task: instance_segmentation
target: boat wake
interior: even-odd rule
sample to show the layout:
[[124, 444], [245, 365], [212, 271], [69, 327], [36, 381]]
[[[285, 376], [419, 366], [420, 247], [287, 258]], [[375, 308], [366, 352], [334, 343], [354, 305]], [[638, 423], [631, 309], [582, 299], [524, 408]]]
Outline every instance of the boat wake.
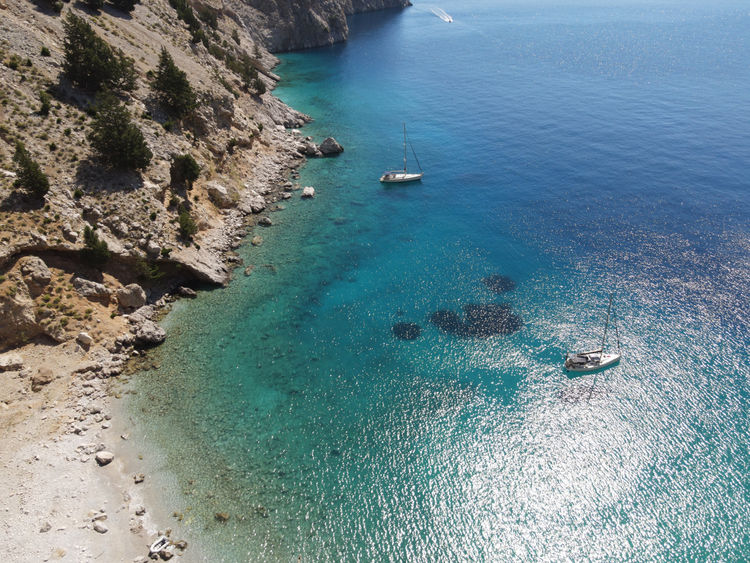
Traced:
[[434, 8], [430, 11], [435, 15], [445, 22], [449, 23], [453, 23], [453, 18], [443, 10], [439, 8]]

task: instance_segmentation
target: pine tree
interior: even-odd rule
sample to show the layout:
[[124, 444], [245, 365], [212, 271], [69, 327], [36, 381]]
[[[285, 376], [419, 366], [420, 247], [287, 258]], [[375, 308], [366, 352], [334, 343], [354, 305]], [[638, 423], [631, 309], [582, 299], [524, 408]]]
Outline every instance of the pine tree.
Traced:
[[193, 157], [189, 154], [183, 155], [174, 155], [170, 168], [170, 175], [171, 185], [175, 187], [185, 186], [187, 190], [192, 189], [193, 183], [198, 177], [200, 173], [200, 167]]
[[112, 89], [130, 91], [135, 87], [136, 76], [134, 62], [120, 50], [111, 48], [103, 39], [99, 37], [85, 19], [68, 11], [64, 24], [65, 37], [64, 42], [64, 51], [63, 72], [74, 85], [89, 91], [98, 91], [104, 89]]
[[106, 93], [99, 96], [95, 108], [96, 113], [89, 136], [89, 140], [94, 148], [107, 163], [117, 168], [136, 169], [142, 169], [147, 167], [153, 155], [146, 143], [140, 130], [131, 120], [130, 114], [126, 107], [118, 101], [116, 97], [110, 93]]
[[185, 72], [180, 70], [164, 47], [162, 47], [155, 79], [151, 87], [157, 92], [161, 101], [172, 116], [178, 118], [184, 117], [194, 110], [197, 105], [196, 96], [188, 80]]
[[34, 160], [21, 141], [17, 141], [13, 159], [16, 164], [16, 168], [17, 178], [15, 184], [19, 187], [23, 187], [33, 195], [39, 199], [43, 198], [49, 190], [49, 181], [46, 175], [41, 169], [38, 163]]

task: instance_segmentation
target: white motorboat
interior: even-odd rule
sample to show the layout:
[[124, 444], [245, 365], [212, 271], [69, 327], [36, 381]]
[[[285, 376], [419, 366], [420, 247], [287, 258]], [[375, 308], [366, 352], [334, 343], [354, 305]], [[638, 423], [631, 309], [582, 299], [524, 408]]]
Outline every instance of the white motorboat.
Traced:
[[170, 540], [166, 536], [162, 535], [155, 541], [153, 543], [150, 547], [149, 551], [149, 555], [156, 554], [167, 548], [171, 544]]
[[384, 172], [380, 179], [380, 183], [404, 183], [418, 181], [423, 177], [423, 173], [415, 152], [412, 145], [412, 150], [416, 162], [420, 170], [418, 173], [408, 172], [407, 167], [407, 140], [405, 124], [404, 125], [404, 166], [403, 170], [391, 171]]
[[618, 363], [621, 358], [619, 338], [616, 321], [616, 315], [612, 314], [617, 343], [617, 353], [609, 352], [604, 352], [612, 307], [613, 295], [610, 293], [610, 297], [601, 348], [584, 352], [572, 353], [567, 353], [565, 358], [564, 367], [567, 371], [574, 372], [592, 372], [604, 369]]

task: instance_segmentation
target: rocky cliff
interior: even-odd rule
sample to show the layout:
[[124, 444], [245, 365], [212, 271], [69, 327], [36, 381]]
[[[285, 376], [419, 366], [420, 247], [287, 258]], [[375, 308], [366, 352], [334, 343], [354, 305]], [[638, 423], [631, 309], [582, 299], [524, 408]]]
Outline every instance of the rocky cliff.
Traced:
[[390, 8], [401, 8], [412, 5], [409, 0], [230, 0], [224, 5], [231, 9], [241, 23], [255, 35], [272, 52], [281, 52], [327, 45], [346, 40], [348, 33], [346, 17], [351, 14]]

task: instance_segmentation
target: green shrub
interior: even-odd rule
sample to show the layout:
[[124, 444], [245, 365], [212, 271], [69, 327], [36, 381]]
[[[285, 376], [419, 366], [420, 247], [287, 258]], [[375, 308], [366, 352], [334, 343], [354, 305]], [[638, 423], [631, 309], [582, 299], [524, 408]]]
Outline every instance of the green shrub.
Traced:
[[236, 28], [234, 29], [233, 30], [231, 36], [237, 45], [240, 45], [241, 42], [239, 34]]
[[194, 181], [199, 177], [200, 171], [200, 167], [191, 154], [185, 154], [183, 155], [173, 155], [172, 162], [170, 168], [170, 180], [173, 187], [184, 187], [188, 190], [192, 189]]
[[175, 65], [174, 61], [164, 47], [162, 47], [155, 79], [151, 85], [170, 114], [178, 119], [184, 117], [194, 110], [197, 105], [196, 96], [187, 78], [186, 73], [182, 71]]
[[180, 236], [186, 239], [190, 239], [197, 231], [197, 226], [195, 222], [191, 216], [188, 210], [184, 208], [180, 208], [178, 219]]
[[13, 53], [5, 63], [5, 65], [9, 68], [14, 71], [18, 69], [21, 63], [21, 60], [19, 56]]
[[45, 116], [49, 115], [51, 107], [51, 98], [50, 94], [45, 91], [40, 91], [39, 96], [41, 104], [40, 108], [38, 111], [39, 115]]
[[253, 81], [253, 88], [259, 96], [266, 92], [266, 86], [265, 84], [260, 77], [256, 77]]
[[120, 50], [111, 48], [103, 39], [99, 37], [85, 19], [68, 11], [64, 25], [65, 36], [64, 43], [64, 51], [63, 72], [74, 85], [89, 91], [99, 91], [105, 89], [128, 91], [135, 89], [136, 77], [134, 61], [128, 57]]
[[187, 23], [189, 29], [192, 33], [201, 28], [201, 24], [196, 17], [188, 0], [169, 0], [170, 5], [177, 11], [178, 18]]
[[103, 268], [110, 258], [111, 254], [109, 250], [106, 241], [100, 240], [98, 236], [92, 228], [87, 225], [84, 230], [84, 246], [80, 251], [80, 257], [83, 262], [99, 269]]
[[107, 163], [117, 168], [134, 169], [142, 169], [147, 167], [153, 156], [139, 128], [131, 121], [131, 117], [126, 107], [122, 104], [110, 93], [106, 93], [97, 97], [95, 108], [96, 115], [92, 124], [92, 129], [88, 136], [92, 146]]
[[51, 56], [51, 52], [50, 51], [46, 46], [42, 46], [40, 53], [41, 57], [42, 56], [48, 57]]
[[21, 141], [17, 141], [13, 159], [16, 164], [16, 168], [17, 178], [14, 184], [18, 187], [22, 187], [27, 190], [38, 199], [42, 199], [49, 190], [49, 181], [37, 162], [33, 159]]

